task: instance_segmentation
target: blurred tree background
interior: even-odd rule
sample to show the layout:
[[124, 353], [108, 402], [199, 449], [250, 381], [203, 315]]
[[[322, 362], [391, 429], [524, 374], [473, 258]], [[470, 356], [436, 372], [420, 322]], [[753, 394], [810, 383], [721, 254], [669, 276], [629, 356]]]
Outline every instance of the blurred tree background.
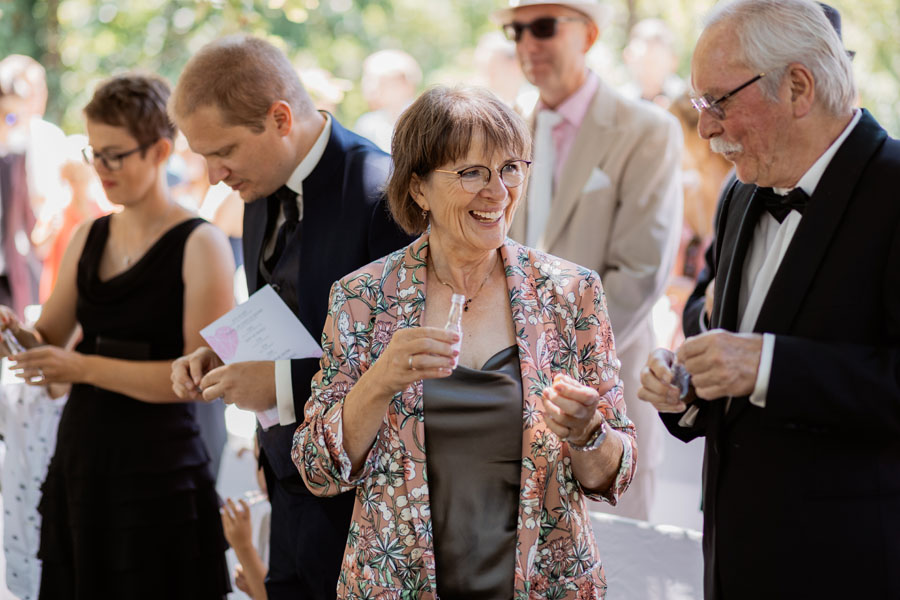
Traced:
[[[245, 32], [266, 37], [285, 50], [299, 69], [318, 67], [353, 83], [337, 111], [339, 118], [350, 125], [366, 109], [358, 84], [363, 58], [373, 51], [390, 47], [406, 50], [421, 63], [427, 83], [465, 81], [472, 73], [472, 50], [481, 35], [497, 28], [488, 19], [490, 12], [506, 3], [500, 0], [193, 0], [1, 0], [0, 5], [0, 55], [17, 52], [35, 57], [47, 67], [50, 90], [48, 119], [60, 124], [69, 133], [82, 131], [80, 112], [98, 81], [111, 74], [136, 68], [159, 73], [174, 82], [190, 54], [207, 42], [226, 33]], [[900, 0], [830, 0], [842, 12], [845, 45], [857, 51], [854, 67], [863, 103], [895, 137], [900, 135], [900, 58], [897, 35], [900, 30]], [[602, 75], [616, 84], [627, 79], [620, 58], [630, 25], [645, 17], [660, 17], [670, 25], [681, 43], [681, 76], [688, 77], [690, 51], [699, 32], [702, 15], [714, 4], [714, 0], [610, 0], [617, 16], [601, 37]]]

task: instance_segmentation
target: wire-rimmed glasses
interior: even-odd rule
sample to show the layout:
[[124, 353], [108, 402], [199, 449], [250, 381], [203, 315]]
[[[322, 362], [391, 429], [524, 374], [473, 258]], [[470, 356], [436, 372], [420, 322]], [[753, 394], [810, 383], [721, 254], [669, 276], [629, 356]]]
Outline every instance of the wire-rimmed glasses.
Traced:
[[[437, 169], [433, 170], [437, 172], [457, 175], [462, 187], [466, 192], [476, 194], [489, 185], [494, 169], [479, 164], [456, 171]], [[518, 159], [504, 163], [497, 171], [503, 184], [507, 189], [516, 187], [522, 184], [526, 176], [527, 169], [531, 162], [523, 159]]]
[[699, 97], [692, 97], [691, 102], [694, 108], [699, 112], [705, 111], [717, 120], [725, 120], [725, 111], [721, 103], [762, 78], [766, 76], [766, 73], [760, 73], [729, 92], [718, 98], [714, 99], [707, 94]]

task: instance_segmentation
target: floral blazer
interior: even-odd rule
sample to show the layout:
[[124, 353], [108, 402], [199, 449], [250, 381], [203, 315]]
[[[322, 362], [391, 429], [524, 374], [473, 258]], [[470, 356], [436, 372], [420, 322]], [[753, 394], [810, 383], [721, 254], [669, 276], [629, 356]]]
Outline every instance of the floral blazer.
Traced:
[[[507, 240], [500, 250], [504, 262], [520, 360], [524, 394], [522, 409], [523, 443], [515, 574], [515, 600], [542, 598], [581, 600], [604, 598], [606, 585], [584, 498], [603, 499], [613, 504], [630, 483], [635, 469], [636, 447], [634, 427], [626, 416], [613, 339], [600, 280], [595, 272]], [[310, 491], [325, 497], [356, 488], [356, 500], [338, 584], [339, 599], [436, 599], [436, 579], [424, 434], [423, 386], [420, 380], [394, 396], [363, 467], [355, 474], [342, 445], [342, 402], [354, 383], [381, 355], [396, 329], [421, 325], [425, 306], [427, 233], [409, 246], [368, 265], [333, 285], [322, 341], [321, 371], [312, 380], [312, 395], [305, 408], [305, 421], [295, 432], [292, 457]], [[625, 434], [625, 448], [618, 473], [610, 489], [598, 495], [582, 488], [572, 473], [569, 447], [548, 429], [543, 419], [541, 393], [556, 373], [565, 373], [601, 392], [600, 407], [610, 426]]]

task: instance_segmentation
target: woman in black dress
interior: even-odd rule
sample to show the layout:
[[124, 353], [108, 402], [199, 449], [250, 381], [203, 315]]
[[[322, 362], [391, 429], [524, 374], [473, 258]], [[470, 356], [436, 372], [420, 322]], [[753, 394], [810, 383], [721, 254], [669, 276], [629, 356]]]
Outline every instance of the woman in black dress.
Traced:
[[[165, 166], [172, 149], [175, 131], [166, 114], [168, 84], [154, 77], [128, 75], [116, 77], [100, 86], [85, 110], [89, 143], [84, 156], [95, 167], [110, 201], [122, 207], [121, 212], [84, 224], [74, 234], [62, 262], [58, 281], [33, 330], [21, 325], [11, 310], [0, 306], [0, 321], [30, 350], [11, 357], [21, 374], [34, 383], [72, 383], [72, 390], [60, 422], [56, 452], [50, 464], [40, 506], [43, 521], [39, 556], [43, 562], [40, 599], [117, 598], [222, 599], [230, 589], [224, 554], [225, 544], [209, 460], [193, 416], [193, 405], [180, 402], [171, 390], [171, 361], [203, 344], [199, 330], [231, 308], [233, 263], [227, 241], [221, 232], [176, 204], [168, 194]], [[74, 352], [63, 349], [80, 325], [84, 335]]]

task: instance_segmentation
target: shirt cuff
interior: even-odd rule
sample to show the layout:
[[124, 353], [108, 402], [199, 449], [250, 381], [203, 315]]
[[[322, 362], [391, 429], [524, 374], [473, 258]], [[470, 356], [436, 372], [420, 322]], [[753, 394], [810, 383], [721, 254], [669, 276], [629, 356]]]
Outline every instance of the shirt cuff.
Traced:
[[699, 329], [701, 333], [706, 333], [709, 329], [707, 322], [707, 316], [705, 306], [701, 310], [699, 314]]
[[278, 416], [279, 425], [289, 425], [296, 422], [293, 393], [291, 371], [291, 360], [275, 360], [276, 403]]
[[682, 427], [687, 428], [693, 427], [696, 421], [697, 416], [699, 412], [699, 408], [695, 405], [691, 405], [682, 416], [678, 422], [678, 426]]
[[766, 404], [766, 400], [774, 352], [775, 336], [774, 334], [767, 333], [763, 335], [763, 342], [757, 376], [754, 389], [749, 398], [750, 403], [761, 408], [765, 408]]

